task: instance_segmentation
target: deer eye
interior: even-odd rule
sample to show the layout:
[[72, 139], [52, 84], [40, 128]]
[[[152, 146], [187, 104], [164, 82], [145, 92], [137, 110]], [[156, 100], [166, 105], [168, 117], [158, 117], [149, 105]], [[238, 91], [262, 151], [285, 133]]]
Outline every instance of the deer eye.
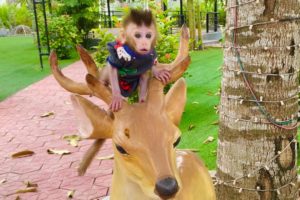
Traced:
[[180, 143], [181, 137], [178, 137], [178, 139], [176, 141], [173, 145], [173, 147], [175, 147]]
[[119, 145], [116, 145], [117, 150], [122, 154], [127, 154], [128, 156], [128, 154], [125, 150], [124, 148]]

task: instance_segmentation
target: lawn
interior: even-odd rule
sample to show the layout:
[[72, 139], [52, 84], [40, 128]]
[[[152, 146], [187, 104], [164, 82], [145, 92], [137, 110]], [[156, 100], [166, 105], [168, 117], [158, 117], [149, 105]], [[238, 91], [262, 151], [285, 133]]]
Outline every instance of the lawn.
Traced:
[[[218, 115], [214, 108], [219, 102], [218, 90], [220, 86], [221, 76], [221, 71], [219, 70], [222, 63], [223, 57], [222, 49], [216, 48], [212, 48], [204, 51], [194, 52], [190, 53], [192, 60], [191, 64], [189, 67], [187, 75], [185, 75], [188, 88], [187, 93], [187, 102], [180, 126], [182, 133], [182, 139], [178, 148], [192, 149], [199, 150], [198, 154], [202, 158], [209, 169], [216, 169], [216, 156], [218, 125], [213, 124], [218, 121]], [[210, 135], [214, 138], [214, 142], [203, 143]]]
[[[39, 60], [38, 51], [33, 37], [0, 37], [0, 97], [0, 101], [4, 100], [4, 99], [20, 90], [50, 74], [50, 69], [48, 64], [47, 57], [44, 57], [44, 70], [41, 70]], [[61, 61], [60, 64], [61, 66], [65, 66], [74, 62], [78, 57], [74, 52], [71, 59]]]

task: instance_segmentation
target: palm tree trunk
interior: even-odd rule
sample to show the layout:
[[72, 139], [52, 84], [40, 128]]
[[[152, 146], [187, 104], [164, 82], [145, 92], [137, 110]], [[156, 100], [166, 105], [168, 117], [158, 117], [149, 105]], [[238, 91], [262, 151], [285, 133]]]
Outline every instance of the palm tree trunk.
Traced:
[[[298, 100], [298, 73], [300, 65], [300, 53], [299, 49], [300, 39], [300, 2], [296, 0], [266, 0], [255, 1], [245, 0], [236, 8], [229, 8], [227, 12], [227, 26], [226, 31], [222, 85], [222, 89], [220, 109], [220, 122], [218, 148], [217, 173], [217, 183], [216, 188], [218, 199], [224, 200], [296, 200], [298, 196], [297, 187], [297, 155], [295, 138], [298, 129], [294, 126], [297, 122]], [[228, 7], [236, 5], [236, 0], [228, 0]], [[250, 87], [245, 83], [245, 79], [249, 82]], [[251, 87], [254, 95], [249, 91]], [[256, 104], [254, 94], [258, 100]], [[234, 29], [229, 27], [239, 27]]]
[[188, 18], [188, 25], [190, 33], [190, 49], [193, 50], [194, 50], [196, 46], [195, 31], [195, 18], [194, 7], [193, 0], [187, 0], [187, 4]]
[[202, 49], [202, 43], [203, 45], [202, 36], [201, 18], [200, 7], [199, 0], [196, 0], [195, 11], [195, 18], [197, 31], [198, 35], [197, 42], [197, 48]]

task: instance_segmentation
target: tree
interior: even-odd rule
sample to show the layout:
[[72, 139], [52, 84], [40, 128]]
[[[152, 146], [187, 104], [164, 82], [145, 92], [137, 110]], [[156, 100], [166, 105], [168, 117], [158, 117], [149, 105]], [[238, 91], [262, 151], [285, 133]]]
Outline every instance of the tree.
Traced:
[[83, 31], [84, 32], [84, 36], [88, 36], [87, 35], [92, 28], [96, 28], [99, 23], [99, 14], [98, 1], [90, 0], [56, 0], [60, 3], [59, 8], [58, 14], [63, 14], [70, 15], [79, 31]]
[[[296, 146], [298, 99], [298, 74], [300, 63], [300, 54], [295, 48], [300, 42], [300, 26], [298, 14], [300, 9], [299, 0], [281, 1], [249, 1], [234, 8], [235, 0], [228, 0], [227, 23], [225, 44], [222, 86], [219, 129], [217, 183], [216, 189], [219, 199], [226, 200], [294, 200], [298, 197], [297, 186]], [[249, 88], [253, 91], [252, 95]], [[248, 85], [244, 79], [248, 81]]]
[[196, 46], [195, 29], [195, 18], [194, 5], [193, 0], [187, 0], [187, 4], [188, 18], [188, 25], [190, 33], [190, 49], [193, 50], [194, 50]]
[[198, 37], [197, 38], [197, 47], [199, 47], [199, 49], [202, 49], [203, 40], [202, 39], [202, 26], [201, 17], [199, 0], [196, 0], [195, 7], [195, 18], [197, 33]]

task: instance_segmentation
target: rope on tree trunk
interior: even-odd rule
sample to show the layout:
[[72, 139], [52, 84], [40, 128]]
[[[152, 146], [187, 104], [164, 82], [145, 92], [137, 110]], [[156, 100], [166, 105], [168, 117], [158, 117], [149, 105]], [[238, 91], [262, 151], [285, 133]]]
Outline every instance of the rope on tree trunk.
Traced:
[[[241, 60], [239, 51], [237, 47], [237, 37], [238, 17], [238, 3], [236, 3], [237, 7], [234, 7], [234, 27], [235, 28], [231, 29], [232, 33], [232, 43], [234, 48], [233, 48], [242, 74], [243, 75], [243, 79], [246, 85], [252, 96], [253, 100], [257, 105], [260, 111], [268, 120], [271, 123], [275, 126], [282, 129], [287, 130], [293, 130], [298, 127], [297, 121], [295, 124], [291, 125], [289, 124], [293, 123], [293, 120], [291, 119], [283, 121], [276, 121], [271, 115], [265, 108], [266, 107], [262, 106], [255, 94], [251, 84], [247, 78], [246, 75], [244, 68], [243, 63]], [[285, 22], [287, 20], [277, 20], [279, 23], [279, 21], [283, 21]], [[292, 20], [289, 17], [288, 20]], [[266, 23], [262, 23], [260, 24], [264, 24]]]

